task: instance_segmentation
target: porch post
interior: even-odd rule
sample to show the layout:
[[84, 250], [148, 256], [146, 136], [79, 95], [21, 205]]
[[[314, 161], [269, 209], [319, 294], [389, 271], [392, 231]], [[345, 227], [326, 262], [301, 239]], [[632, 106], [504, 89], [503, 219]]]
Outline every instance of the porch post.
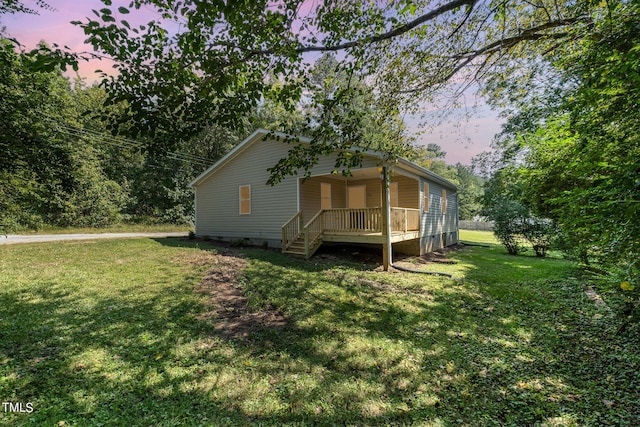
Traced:
[[392, 262], [391, 226], [390, 216], [391, 217], [390, 201], [389, 180], [389, 173], [388, 166], [385, 164], [382, 169], [382, 184], [383, 188], [382, 207], [382, 212], [383, 226], [382, 233], [385, 238], [385, 241], [383, 245], [383, 270], [388, 272]]

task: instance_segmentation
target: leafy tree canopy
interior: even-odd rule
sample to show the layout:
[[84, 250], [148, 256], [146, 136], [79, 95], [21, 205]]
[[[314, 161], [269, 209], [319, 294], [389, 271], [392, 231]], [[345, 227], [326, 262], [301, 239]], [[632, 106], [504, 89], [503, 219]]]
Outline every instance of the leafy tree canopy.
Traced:
[[[243, 128], [242, 116], [265, 100], [278, 100], [291, 111], [318, 88], [310, 63], [316, 53], [337, 52], [340, 58], [335, 67], [339, 75], [347, 76], [347, 85], [317, 100], [323, 112], [311, 133], [319, 148], [312, 146], [309, 151], [291, 152], [291, 167], [273, 169], [273, 180], [299, 167], [306, 168], [324, 151], [340, 151], [354, 145], [368, 147], [372, 144], [358, 100], [364, 95], [378, 114], [377, 121], [391, 123], [384, 148], [391, 157], [406, 150], [403, 128], [388, 120], [447, 89], [453, 80], [456, 90], [531, 50], [546, 52], [555, 50], [568, 41], [585, 36], [593, 20], [589, 2], [511, 1], [501, 0], [479, 1], [474, 0], [369, 2], [328, 0], [312, 6], [303, 0], [228, 2], [134, 0], [129, 8], [112, 6], [111, 0], [102, 0], [106, 7], [94, 11], [94, 18], [79, 23], [97, 51], [114, 59], [119, 73], [115, 78], [104, 73], [106, 87], [114, 101], [127, 100], [130, 106], [129, 116], [139, 125], [135, 132], [154, 136], [156, 143], [168, 145], [200, 131], [202, 127], [213, 123], [235, 129]], [[154, 8], [160, 18], [140, 26], [131, 25], [127, 20], [129, 13], [144, 6]], [[343, 157], [340, 166], [348, 168], [357, 159]]]
[[[562, 229], [564, 242], [585, 262], [598, 262], [619, 273], [617, 277], [635, 284], [640, 283], [640, 223], [637, 219], [640, 215], [640, 123], [637, 116], [640, 106], [640, 6], [637, 2], [613, 1], [594, 14], [588, 37], [582, 38], [560, 52], [553, 52], [539, 61], [529, 61], [529, 67], [502, 69], [501, 78], [495, 78], [489, 86], [494, 104], [506, 107], [508, 121], [495, 146], [500, 155], [493, 164], [503, 175], [507, 172], [518, 185], [521, 192], [515, 197], [538, 215], [553, 219]], [[521, 87], [513, 84], [516, 77]]]
[[22, 1], [18, 0], [0, 0], [0, 14], [11, 13], [18, 13], [39, 14], [38, 9], [54, 10], [48, 3], [42, 0], [35, 0], [34, 2], [37, 8], [32, 8], [25, 5]]

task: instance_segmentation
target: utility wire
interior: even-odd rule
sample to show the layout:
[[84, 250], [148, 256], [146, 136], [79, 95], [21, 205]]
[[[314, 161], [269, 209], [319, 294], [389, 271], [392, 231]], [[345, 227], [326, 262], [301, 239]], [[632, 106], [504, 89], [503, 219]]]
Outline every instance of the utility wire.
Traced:
[[[76, 127], [72, 127], [64, 125], [59, 125], [61, 128], [78, 133], [81, 136], [88, 136], [93, 137], [101, 141], [112, 145], [121, 146], [126, 146], [130, 148], [143, 148], [144, 144], [136, 141], [120, 137], [114, 137], [105, 133]], [[175, 152], [166, 153], [167, 156], [177, 157], [189, 161], [197, 162], [209, 165], [211, 163], [207, 158], [177, 151]]]
[[[96, 131], [73, 126], [69, 126], [57, 123], [56, 126], [60, 132], [64, 133], [70, 136], [91, 138], [100, 142], [117, 147], [131, 149], [144, 149], [144, 144], [137, 141], [119, 137], [114, 137], [108, 134]], [[165, 157], [175, 160], [187, 162], [200, 166], [207, 167], [211, 165], [211, 161], [203, 157], [177, 151], [175, 152], [168, 152], [164, 153]]]
[[[145, 159], [144, 167], [149, 167], [157, 169], [161, 169], [175, 172], [177, 170], [184, 170], [184, 168], [171, 168], [164, 165], [160, 165], [148, 162], [148, 159]], [[63, 134], [73, 137], [88, 137], [80, 132], [76, 132], [76, 130], [72, 128], [68, 129], [60, 129], [59, 127], [58, 131]], [[142, 144], [134, 145], [123, 144], [119, 144], [106, 141], [100, 141], [108, 144], [117, 146], [121, 148], [123, 147], [128, 148], [142, 148]], [[176, 160], [180, 160], [184, 162], [192, 162], [191, 160], [185, 159], [179, 159], [172, 157], [168, 157]], [[201, 166], [200, 162], [198, 165]]]

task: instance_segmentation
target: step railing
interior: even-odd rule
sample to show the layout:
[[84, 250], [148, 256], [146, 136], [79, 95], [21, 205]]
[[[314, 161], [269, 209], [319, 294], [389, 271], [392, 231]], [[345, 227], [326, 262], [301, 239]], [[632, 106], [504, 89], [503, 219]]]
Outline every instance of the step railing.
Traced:
[[324, 228], [324, 221], [325, 211], [320, 210], [304, 227], [305, 253], [305, 258], [309, 259], [321, 245], [322, 241], [322, 235]]
[[302, 211], [299, 211], [288, 221], [282, 226], [282, 246], [284, 252], [302, 235], [304, 227], [303, 224], [303, 218]]

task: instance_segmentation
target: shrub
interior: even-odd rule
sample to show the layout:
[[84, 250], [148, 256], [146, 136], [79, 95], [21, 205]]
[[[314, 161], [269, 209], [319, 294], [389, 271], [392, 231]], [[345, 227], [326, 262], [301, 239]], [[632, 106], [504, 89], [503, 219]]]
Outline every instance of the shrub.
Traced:
[[244, 247], [251, 246], [252, 244], [251, 240], [246, 238], [241, 238], [243, 239], [238, 239], [230, 241], [230, 246], [233, 247]]
[[552, 221], [548, 219], [531, 216], [522, 220], [522, 224], [520, 226], [520, 234], [532, 245], [537, 257], [545, 257], [547, 252], [553, 240], [558, 234], [558, 230]]
[[528, 214], [527, 210], [523, 205], [516, 201], [504, 198], [500, 198], [490, 207], [486, 211], [487, 217], [494, 222], [494, 233], [499, 241], [504, 245], [510, 255], [517, 255], [526, 249], [521, 243], [522, 241], [521, 233], [522, 225], [526, 219]]
[[517, 201], [502, 197], [493, 200], [493, 204], [485, 209], [485, 215], [494, 222], [494, 233], [499, 241], [504, 245], [509, 254], [517, 255], [527, 249], [522, 243], [525, 241], [531, 244], [537, 257], [545, 257], [552, 242], [559, 233], [558, 229], [551, 220], [534, 216], [529, 209]]

